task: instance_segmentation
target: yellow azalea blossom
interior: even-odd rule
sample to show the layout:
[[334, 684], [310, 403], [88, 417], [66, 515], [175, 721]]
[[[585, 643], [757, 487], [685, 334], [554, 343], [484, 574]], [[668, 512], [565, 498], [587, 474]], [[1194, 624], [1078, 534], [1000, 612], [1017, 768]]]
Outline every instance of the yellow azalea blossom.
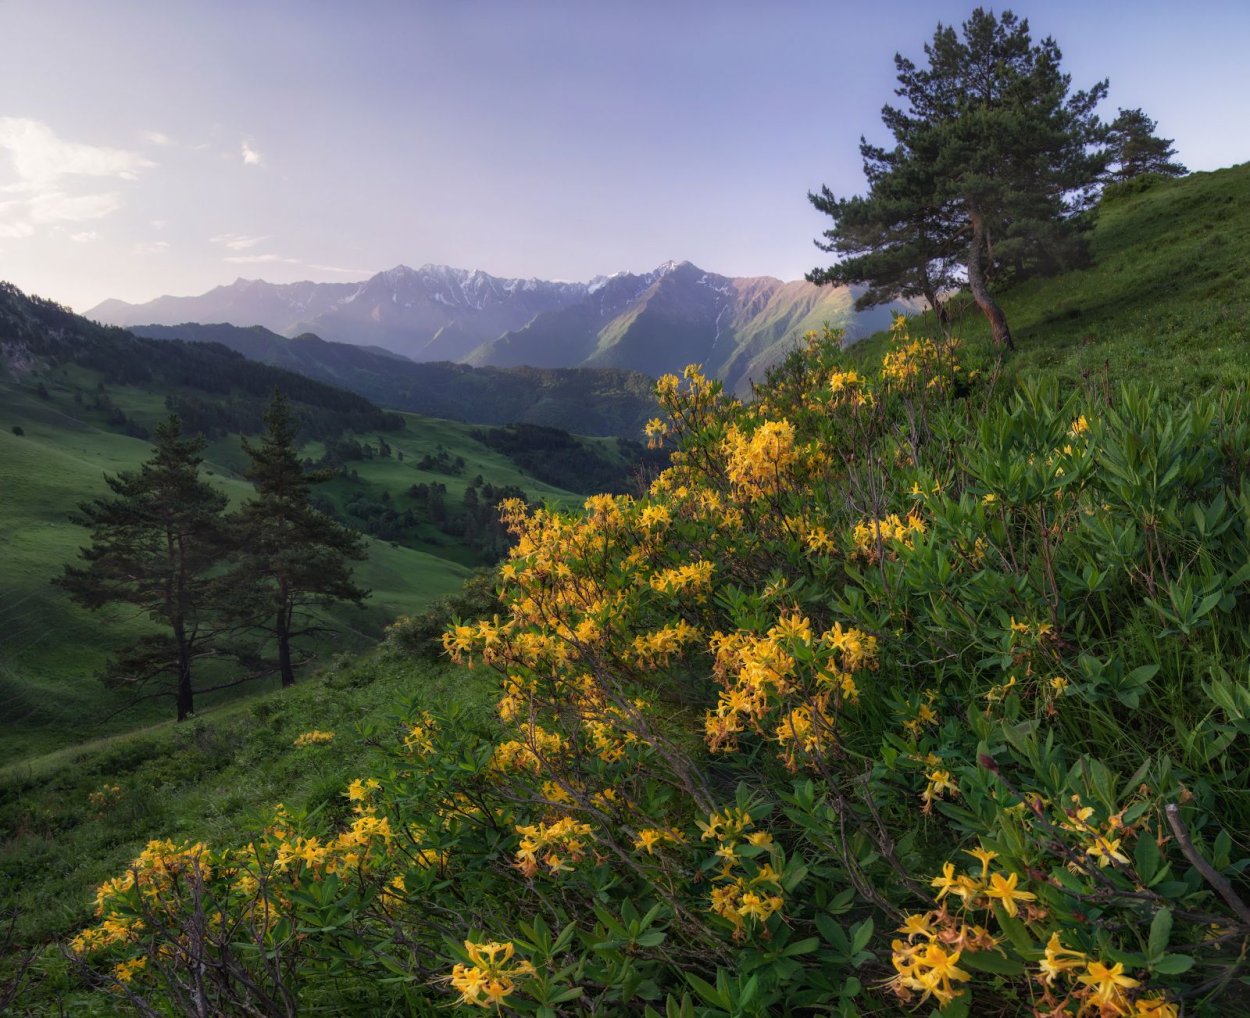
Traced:
[[1140, 997], [1134, 1001], [1134, 1009], [1133, 1014], [1134, 1018], [1179, 1018], [1179, 1011], [1178, 1006], [1161, 997]]
[[954, 874], [954, 863], [946, 862], [943, 867], [941, 876], [935, 877], [931, 880], [931, 886], [938, 890], [935, 900], [940, 901], [957, 886], [958, 880]]
[[897, 928], [897, 932], [906, 934], [909, 940], [917, 936], [931, 938], [936, 934], [932, 924], [932, 913], [906, 915], [903, 925]]
[[1010, 916], [1015, 917], [1018, 911], [1017, 901], [1026, 901], [1035, 900], [1036, 896], [1032, 893], [1017, 889], [1018, 874], [1013, 873], [1005, 878], [1000, 874], [995, 873], [990, 877], [989, 884], [985, 891], [988, 897], [999, 900], [1005, 912]]
[[1090, 1002], [1106, 1008], [1125, 1008], [1124, 990], [1139, 986], [1141, 982], [1124, 975], [1124, 963], [1118, 962], [1113, 966], [1109, 967], [1098, 961], [1088, 962], [1086, 973], [1078, 977], [1080, 982], [1091, 988]]
[[1129, 859], [1124, 853], [1120, 851], [1121, 839], [1110, 839], [1104, 836], [1098, 836], [1092, 845], [1086, 849], [1086, 854], [1093, 856], [1101, 868], [1105, 868], [1113, 861], [1123, 864], [1129, 864]]
[[964, 850], [966, 854], [970, 855], [977, 859], [982, 865], [981, 878], [983, 880], [987, 877], [989, 864], [998, 857], [999, 853], [979, 847], [974, 849]]
[[1053, 932], [1050, 937], [1045, 950], [1044, 956], [1038, 963], [1040, 971], [1039, 979], [1047, 986], [1053, 986], [1055, 978], [1070, 970], [1081, 968], [1087, 964], [1087, 956], [1081, 952], [1068, 949], [1062, 946], [1058, 932]]

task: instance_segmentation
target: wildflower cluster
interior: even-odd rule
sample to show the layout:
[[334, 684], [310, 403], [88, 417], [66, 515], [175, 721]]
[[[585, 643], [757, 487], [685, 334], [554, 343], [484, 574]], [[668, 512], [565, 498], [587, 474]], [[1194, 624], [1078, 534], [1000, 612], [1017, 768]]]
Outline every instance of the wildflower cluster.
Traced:
[[[710, 893], [710, 911], [729, 923], [735, 940], [743, 940], [750, 930], [758, 928], [783, 908], [782, 876], [773, 866], [776, 854], [771, 835], [764, 831], [748, 832], [753, 825], [751, 814], [742, 807], [731, 807], [723, 811], [711, 814], [705, 822], [699, 822], [703, 840], [715, 842], [716, 848], [711, 864], [713, 887]], [[768, 861], [760, 861], [760, 849], [767, 855]], [[742, 851], [743, 846], [750, 846], [747, 852]]]
[[123, 791], [120, 785], [109, 783], [101, 784], [99, 789], [91, 791], [88, 795], [88, 803], [99, 812], [104, 812], [118, 804], [122, 797]]
[[467, 939], [463, 944], [469, 962], [454, 965], [450, 979], [451, 986], [460, 993], [460, 1003], [484, 1007], [499, 1007], [516, 989], [516, 980], [532, 975], [535, 971], [530, 963], [522, 960], [514, 961], [515, 947], [511, 942], [487, 942], [481, 944]]
[[332, 744], [336, 735], [333, 731], [319, 730], [311, 730], [301, 734], [295, 739], [293, 744], [295, 748], [305, 748], [313, 746]]

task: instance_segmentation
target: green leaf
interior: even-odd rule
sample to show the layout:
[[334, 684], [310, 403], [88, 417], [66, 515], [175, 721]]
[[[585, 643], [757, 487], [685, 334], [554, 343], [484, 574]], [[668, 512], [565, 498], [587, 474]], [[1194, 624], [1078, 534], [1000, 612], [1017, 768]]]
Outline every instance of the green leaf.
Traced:
[[870, 917], [852, 928], [851, 953], [855, 954], [864, 949], [872, 937], [874, 930], [874, 920]]
[[718, 1007], [728, 1009], [729, 1003], [727, 996], [722, 994], [718, 989], [700, 977], [690, 972], [683, 972], [685, 977], [695, 991], [708, 1003]]
[[1178, 975], [1187, 971], [1194, 965], [1195, 961], [1190, 955], [1168, 954], [1152, 963], [1151, 967], [1154, 972], [1163, 975]]
[[1024, 963], [1017, 959], [1004, 956], [996, 952], [990, 951], [963, 953], [960, 958], [960, 964], [976, 971], [1009, 976], [1018, 976], [1024, 974], [1026, 970]]
[[789, 945], [783, 950], [783, 956], [787, 957], [791, 957], [812, 952], [820, 946], [820, 939], [814, 937], [801, 940]]
[[1173, 924], [1172, 912], [1166, 908], [1162, 908], [1155, 915], [1150, 928], [1148, 943], [1148, 959], [1153, 963], [1163, 957], [1169, 941]]
[[1160, 855], [1158, 847], [1154, 837], [1148, 835], [1137, 838], [1134, 854], [1137, 872], [1143, 884], [1149, 886], [1154, 878], [1159, 867]]

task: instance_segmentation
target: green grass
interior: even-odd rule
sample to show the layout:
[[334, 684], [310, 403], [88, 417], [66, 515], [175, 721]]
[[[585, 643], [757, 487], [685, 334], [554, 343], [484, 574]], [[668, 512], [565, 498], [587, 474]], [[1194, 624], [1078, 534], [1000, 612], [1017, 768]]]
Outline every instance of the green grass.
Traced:
[[[19, 912], [20, 943], [38, 944], [69, 934], [90, 920], [92, 889], [126, 865], [152, 837], [203, 840], [219, 845], [236, 844], [263, 826], [262, 813], [279, 801], [296, 810], [339, 809], [347, 782], [365, 771], [368, 748], [359, 726], [385, 723], [402, 712], [404, 703], [444, 712], [454, 705], [483, 717], [489, 714], [493, 682], [486, 671], [469, 672], [443, 664], [419, 663], [382, 649], [354, 660], [343, 657], [296, 687], [207, 709], [188, 723], [164, 722], [0, 768], [0, 913], [13, 907]], [[51, 954], [31, 995], [48, 999], [67, 988]], [[335, 732], [333, 745], [300, 749], [292, 747], [296, 736], [313, 728]], [[101, 809], [90, 804], [89, 795], [109, 783], [122, 787], [117, 803]]]
[[[0, 382], [0, 402], [6, 409], [0, 424], [0, 529], [4, 561], [0, 581], [0, 759], [16, 759], [152, 723], [171, 712], [168, 702], [150, 702], [116, 714], [127, 702], [121, 694], [107, 690], [94, 676], [111, 651], [143, 631], [147, 623], [119, 606], [90, 613], [49, 583], [87, 541], [87, 532], [67, 518], [78, 502], [107, 492], [102, 477], [136, 467], [149, 455], [146, 442], [109, 431], [71, 401], [68, 382], [52, 381], [46, 401], [25, 386]], [[383, 627], [396, 616], [417, 611], [458, 588], [471, 570], [428, 551], [369, 540], [369, 559], [356, 567], [361, 582], [373, 592], [364, 609], [341, 605], [328, 613], [339, 635], [320, 641], [319, 651], [362, 650], [375, 642]], [[251, 492], [233, 464], [208, 460], [206, 469], [236, 505]], [[129, 413], [139, 406], [158, 419], [163, 408], [150, 392], [111, 389], [110, 396]], [[196, 706], [205, 707], [240, 694], [237, 690], [207, 696]], [[245, 688], [248, 693], [268, 688], [262, 683]]]
[[[1023, 375], [1049, 371], [1069, 383], [1155, 382], [1165, 391], [1192, 392], [1216, 386], [1244, 385], [1250, 377], [1250, 205], [1250, 162], [1233, 167], [1155, 184], [1139, 193], [1124, 195], [1102, 204], [1092, 236], [1093, 263], [1089, 268], [1026, 282], [998, 294], [1019, 349], [1005, 361], [1008, 370]], [[988, 330], [978, 310], [961, 294], [958, 333], [972, 348], [988, 348]], [[884, 337], [881, 333], [860, 345], [865, 355], [879, 356]]]

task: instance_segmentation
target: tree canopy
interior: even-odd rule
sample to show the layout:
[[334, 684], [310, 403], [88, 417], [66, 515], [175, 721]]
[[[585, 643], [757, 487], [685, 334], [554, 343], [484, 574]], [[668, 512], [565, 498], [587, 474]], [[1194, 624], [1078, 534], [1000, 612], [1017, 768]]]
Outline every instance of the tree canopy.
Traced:
[[1117, 117], [1109, 126], [1108, 136], [1110, 165], [1107, 176], [1112, 182], [1122, 182], [1149, 173], [1171, 176], [1184, 176], [1188, 171], [1183, 164], [1171, 160], [1177, 154], [1171, 139], [1165, 139], [1156, 135], [1157, 123], [1140, 109], [1120, 109]]
[[227, 497], [198, 476], [205, 442], [202, 436], [184, 437], [179, 419], [173, 415], [156, 427], [152, 456], [137, 471], [104, 478], [113, 495], [81, 504], [79, 521], [91, 529], [91, 546], [80, 550], [83, 566], [67, 566], [57, 581], [77, 602], [94, 609], [113, 603], [131, 604], [161, 627], [114, 657], [106, 668], [105, 680], [140, 691], [162, 677], [174, 676], [173, 687], [163, 686], [152, 695], [174, 695], [179, 721], [194, 710], [193, 661], [210, 652], [220, 631], [215, 619], [225, 595], [219, 567], [230, 546], [222, 523]]
[[283, 393], [275, 392], [265, 418], [266, 430], [257, 446], [244, 439], [243, 446], [252, 461], [245, 474], [255, 487], [255, 497], [245, 502], [233, 521], [242, 556], [237, 576], [239, 589], [248, 592], [249, 603], [277, 643], [278, 668], [284, 687], [295, 683], [291, 641], [310, 629], [305, 609], [342, 600], [360, 603], [369, 593], [354, 582], [350, 562], [365, 558], [364, 540], [359, 533], [345, 527], [313, 507], [310, 497], [312, 485], [329, 479], [333, 471], [305, 471], [299, 456], [295, 422]]
[[1091, 205], [1108, 156], [1102, 145], [1106, 132], [1093, 111], [1108, 90], [1106, 80], [1075, 93], [1061, 66], [1062, 54], [1052, 38], [1034, 43], [1027, 21], [1006, 10], [1000, 16], [978, 7], [959, 30], [940, 24], [925, 51], [927, 67], [896, 54], [899, 106], [886, 105], [881, 116], [895, 139], [892, 149], [861, 142], [868, 194], [840, 199], [827, 186], [808, 196], [815, 207], [835, 220], [816, 246], [845, 257], [840, 263], [808, 273], [810, 282], [865, 285], [861, 307], [899, 296], [922, 295], [938, 310], [941, 292], [956, 283], [961, 269], [997, 343], [1014, 346], [1006, 317], [991, 294], [991, 284], [1006, 275], [1055, 270], [1080, 262], [1085, 252], [1078, 215]]

